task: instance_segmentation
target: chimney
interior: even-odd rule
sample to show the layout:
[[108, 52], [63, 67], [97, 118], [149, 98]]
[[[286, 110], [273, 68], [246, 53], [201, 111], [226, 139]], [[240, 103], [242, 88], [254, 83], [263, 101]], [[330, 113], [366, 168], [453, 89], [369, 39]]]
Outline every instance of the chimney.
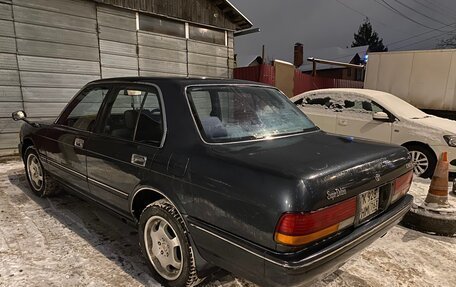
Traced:
[[295, 43], [294, 48], [294, 66], [297, 68], [301, 66], [304, 62], [303, 61], [303, 44], [299, 43]]

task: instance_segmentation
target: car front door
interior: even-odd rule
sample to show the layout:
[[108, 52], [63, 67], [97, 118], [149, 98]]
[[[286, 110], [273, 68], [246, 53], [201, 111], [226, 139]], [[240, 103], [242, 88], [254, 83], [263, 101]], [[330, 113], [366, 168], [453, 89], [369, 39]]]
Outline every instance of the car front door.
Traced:
[[87, 154], [87, 164], [88, 184], [91, 193], [96, 200], [121, 214], [128, 216], [129, 212], [128, 199], [131, 194], [140, 183], [142, 171], [148, 162], [151, 162], [162, 143], [163, 125], [158, 89], [153, 86], [131, 86], [117, 85], [107, 102], [101, 119], [96, 131], [86, 144]]
[[49, 171], [58, 177], [60, 181], [78, 191], [88, 191], [86, 175], [87, 175], [86, 164], [86, 144], [96, 123], [98, 113], [101, 108], [104, 98], [109, 93], [109, 88], [105, 86], [91, 86], [82, 90], [65, 109], [54, 125], [50, 126], [45, 132], [45, 147]]
[[391, 142], [392, 126], [392, 119], [382, 120], [377, 120], [373, 118], [374, 113], [379, 112], [383, 112], [388, 113], [384, 109], [374, 102], [358, 96], [348, 95], [345, 98], [342, 111], [337, 114], [336, 133], [344, 135], [351, 136], [389, 143]]
[[308, 98], [303, 99], [302, 104], [298, 105], [298, 106], [318, 127], [324, 131], [332, 133], [336, 133], [336, 120], [338, 108], [334, 105], [332, 96], [325, 94], [320, 93], [318, 94], [312, 95]]

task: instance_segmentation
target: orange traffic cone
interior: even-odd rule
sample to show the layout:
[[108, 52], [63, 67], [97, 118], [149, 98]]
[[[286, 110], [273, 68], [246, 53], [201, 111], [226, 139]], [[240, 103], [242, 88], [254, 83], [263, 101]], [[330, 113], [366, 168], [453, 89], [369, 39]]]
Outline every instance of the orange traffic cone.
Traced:
[[445, 207], [449, 205], [448, 200], [448, 185], [449, 165], [447, 157], [447, 152], [442, 152], [442, 153], [436, 167], [427, 196], [425, 202], [428, 204], [436, 204], [440, 207]]

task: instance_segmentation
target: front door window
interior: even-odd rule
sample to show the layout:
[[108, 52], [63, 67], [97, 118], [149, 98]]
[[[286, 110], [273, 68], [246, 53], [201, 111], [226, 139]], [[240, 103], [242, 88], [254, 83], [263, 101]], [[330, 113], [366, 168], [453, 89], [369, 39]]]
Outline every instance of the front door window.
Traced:
[[68, 108], [64, 112], [57, 123], [59, 124], [80, 130], [87, 131], [91, 131], [94, 127], [96, 118], [101, 106], [103, 101], [109, 90], [108, 88], [104, 87], [96, 87], [92, 88], [89, 88], [81, 92]]

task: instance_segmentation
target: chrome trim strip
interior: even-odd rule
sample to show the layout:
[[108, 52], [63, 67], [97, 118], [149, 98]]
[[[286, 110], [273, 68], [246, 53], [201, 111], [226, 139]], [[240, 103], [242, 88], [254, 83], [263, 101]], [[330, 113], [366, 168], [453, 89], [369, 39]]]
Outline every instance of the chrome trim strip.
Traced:
[[319, 255], [322, 253], [320, 252], [312, 255], [308, 257], [309, 261], [303, 264], [294, 266], [287, 264], [282, 263], [278, 261], [271, 259], [259, 254], [252, 251], [240, 245], [218, 235], [206, 229], [196, 225], [194, 223], [190, 223], [191, 226], [196, 228], [213, 236], [228, 243], [245, 251], [253, 255], [278, 266], [291, 269], [297, 269], [309, 266], [317, 263], [329, 257], [338, 252], [342, 249], [347, 248], [351, 248], [357, 245], [366, 239], [366, 237], [370, 237], [371, 235], [376, 233], [388, 225], [392, 224], [395, 221], [401, 219], [408, 210], [407, 206], [401, 208], [395, 215], [377, 225], [352, 241], [324, 255]]
[[194, 84], [185, 86], [184, 92], [184, 96], [186, 100], [193, 122], [199, 136], [203, 143], [210, 145], [221, 145], [234, 144], [254, 142], [263, 141], [299, 136], [313, 132], [321, 131], [317, 126], [315, 126], [316, 130], [306, 132], [302, 132], [295, 134], [288, 135], [278, 136], [271, 138], [265, 138], [249, 140], [236, 141], [228, 142], [212, 143], [208, 142], [203, 138], [200, 130], [197, 123], [190, 104], [187, 93], [187, 89], [192, 87], [219, 86], [236, 86], [253, 87], [257, 87], [268, 88], [276, 90], [285, 97], [289, 99], [285, 94], [277, 88], [264, 84], [263, 85], [259, 84], [233, 84], [229, 83], [223, 84]]
[[82, 178], [86, 180], [87, 178], [87, 176], [81, 173], [66, 167], [56, 162], [52, 159], [48, 157], [47, 158], [47, 163], [48, 163], [55, 166], [56, 167], [60, 168], [74, 175]]
[[87, 177], [87, 178], [89, 182], [99, 186], [105, 189], [112, 191], [112, 193], [116, 193], [126, 198], [128, 198], [128, 193], [126, 193], [122, 191], [105, 184], [92, 178]]
[[64, 166], [48, 158], [47, 162], [52, 165], [53, 165], [81, 178], [90, 182], [98, 185], [104, 188], [112, 191], [126, 198], [128, 198], [128, 194], [124, 192], [109, 186], [103, 183], [84, 175], [83, 174], [71, 169]]

